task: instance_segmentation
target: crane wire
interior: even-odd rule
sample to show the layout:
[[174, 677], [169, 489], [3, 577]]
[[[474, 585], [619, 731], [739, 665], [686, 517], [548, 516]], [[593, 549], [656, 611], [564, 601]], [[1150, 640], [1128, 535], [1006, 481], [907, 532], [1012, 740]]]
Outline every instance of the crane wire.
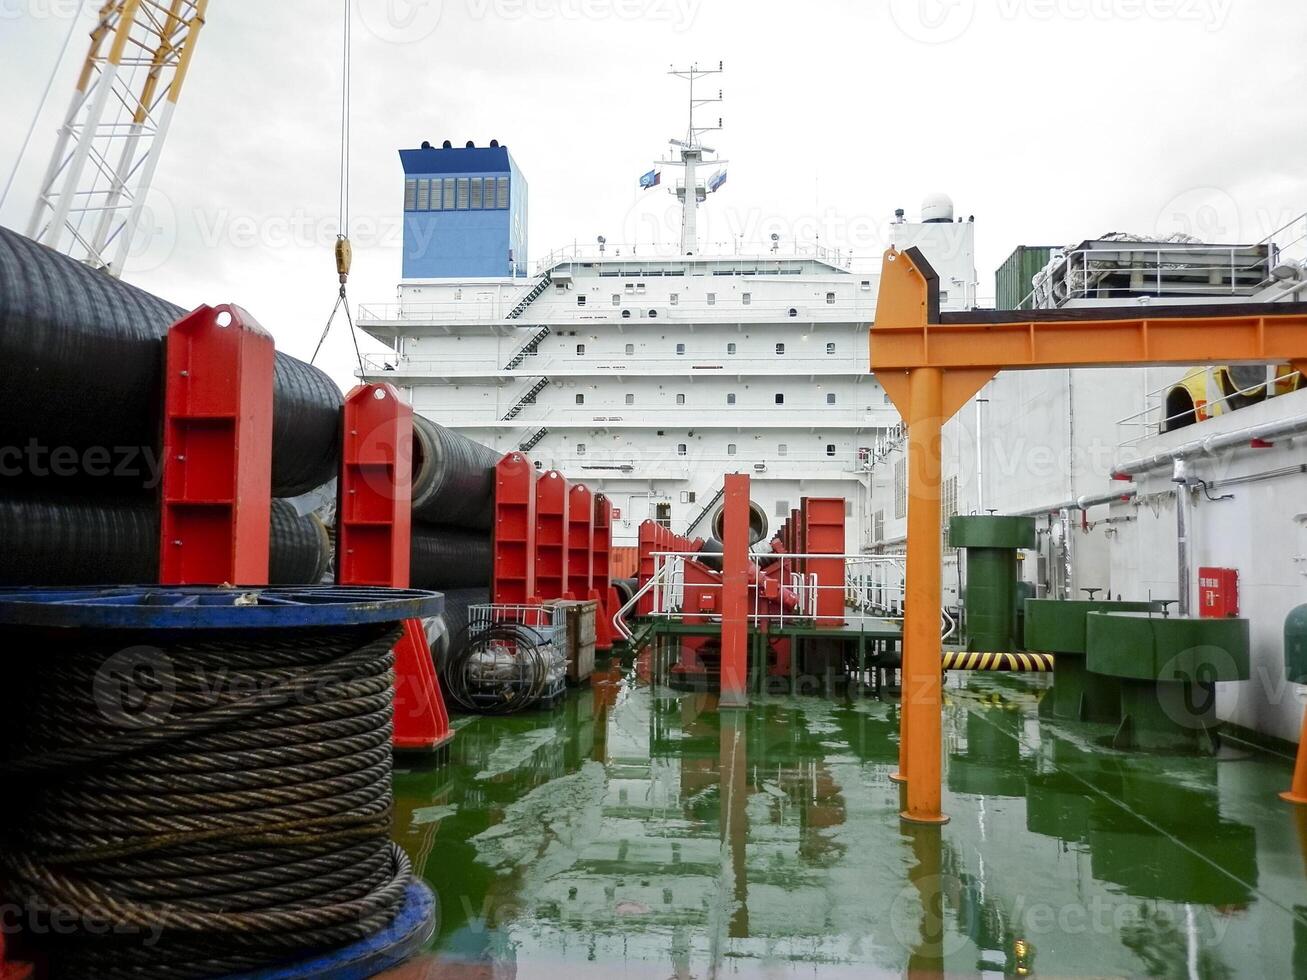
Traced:
[[340, 285], [337, 296], [309, 363], [314, 364], [322, 349], [338, 312], [343, 310], [356, 356], [360, 376], [366, 374], [357, 335], [357, 329], [350, 310], [346, 287], [352, 254], [348, 236], [349, 227], [351, 120], [350, 104], [352, 61], [352, 0], [344, 0], [344, 18], [342, 36], [342, 71], [340, 145], [338, 202], [338, 231], [335, 253]]
[[0, 194], [0, 207], [2, 207], [11, 189], [36, 127], [46, 105], [56, 77], [69, 48], [85, 7], [86, 0], [80, 0], [76, 13], [70, 20], [69, 28], [59, 54], [52, 68], [34, 114], [3, 190]]

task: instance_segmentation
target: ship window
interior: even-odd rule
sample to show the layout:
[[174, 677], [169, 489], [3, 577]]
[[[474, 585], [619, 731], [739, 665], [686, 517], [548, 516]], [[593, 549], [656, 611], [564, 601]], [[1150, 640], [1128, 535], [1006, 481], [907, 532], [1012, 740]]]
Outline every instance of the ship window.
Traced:
[[788, 452], [788, 448], [787, 444], [778, 444], [777, 451], [779, 456], [787, 456]]
[[941, 290], [939, 294], [939, 302], [942, 304], [949, 302], [949, 294], [947, 290]]
[[584, 355], [586, 349], [585, 344], [581, 343], [576, 345], [576, 354], [579, 356]]
[[577, 306], [585, 306], [587, 298], [585, 294], [577, 294]]
[[624, 350], [626, 355], [634, 355], [634, 343], [626, 343]]
[[576, 443], [576, 454], [579, 456], [586, 454], [586, 443]]
[[726, 402], [728, 405], [732, 405], [736, 404], [736, 393], [727, 393]]
[[686, 456], [688, 451], [687, 445], [683, 443], [677, 445], [677, 452], [678, 456]]
[[457, 192], [456, 199], [456, 206], [458, 210], [465, 210], [469, 208], [470, 185], [470, 179], [465, 177], [456, 179]]
[[623, 309], [621, 314], [622, 318], [631, 318], [631, 311], [628, 309]]
[[612, 294], [612, 305], [616, 307], [621, 305], [621, 294]]
[[646, 291], [646, 284], [642, 282], [636, 284], [636, 290], [637, 294], [644, 294]]
[[676, 404], [680, 405], [684, 405], [686, 402], [686, 396], [682, 393], [678, 393], [676, 396]]
[[736, 343], [732, 342], [727, 344], [727, 354], [732, 355], [737, 352], [737, 347]]
[[676, 346], [675, 351], [677, 355], [684, 355], [686, 352], [686, 347], [684, 343], [677, 343]]
[[498, 177], [496, 180], [496, 208], [501, 209], [507, 209], [509, 206], [510, 177]]
[[786, 351], [786, 347], [784, 343], [775, 343], [775, 353], [778, 355], [784, 355]]
[[443, 180], [440, 178], [432, 178], [430, 182], [430, 209], [435, 211], [442, 210], [443, 191], [442, 188]]
[[836, 352], [836, 344], [833, 342], [828, 342], [826, 345], [826, 355], [834, 355]]
[[860, 288], [865, 291], [871, 291], [871, 280], [862, 280], [860, 283]]
[[635, 397], [633, 393], [627, 393], [625, 396], [625, 404], [629, 406], [630, 405], [634, 405], [635, 401]]
[[780, 517], [791, 517], [789, 501], [787, 500], [777, 500], [775, 512], [775, 516]]
[[483, 179], [479, 177], [470, 178], [470, 187], [471, 195], [470, 208], [476, 210], [482, 209], [483, 195]]
[[456, 194], [456, 180], [453, 178], [445, 178], [443, 182], [443, 210], [451, 210], [455, 209]]
[[788, 311], [788, 316], [792, 318], [797, 317], [798, 313], [796, 308], [790, 308]]
[[416, 179], [409, 178], [405, 180], [404, 193], [404, 210], [409, 211], [415, 210], [416, 205], [416, 187], [417, 183]]
[[575, 395], [575, 404], [579, 405], [583, 405], [585, 401], [584, 393], [579, 393]]
[[742, 305], [751, 305], [752, 296], [750, 292], [746, 292], [742, 294]]
[[625, 292], [629, 294], [634, 294], [635, 287], [633, 283], [626, 283], [624, 286]]
[[833, 392], [828, 392], [826, 395], [826, 405], [832, 405], [836, 404], [836, 394]]
[[736, 444], [727, 444], [726, 450], [728, 456], [735, 456], [737, 452], [737, 448]]
[[648, 314], [649, 318], [657, 318], [658, 314], [657, 309], [649, 309]]
[[834, 457], [836, 454], [836, 444], [826, 444], [826, 455], [829, 457]]
[[679, 293], [670, 293], [670, 305], [679, 305]]
[[836, 294], [833, 292], [826, 292], [826, 301], [827, 305], [834, 305], [836, 301]]
[[784, 404], [784, 393], [776, 393], [774, 397], [775, 404], [779, 405]]
[[706, 293], [707, 301], [707, 305], [716, 305], [716, 293]]

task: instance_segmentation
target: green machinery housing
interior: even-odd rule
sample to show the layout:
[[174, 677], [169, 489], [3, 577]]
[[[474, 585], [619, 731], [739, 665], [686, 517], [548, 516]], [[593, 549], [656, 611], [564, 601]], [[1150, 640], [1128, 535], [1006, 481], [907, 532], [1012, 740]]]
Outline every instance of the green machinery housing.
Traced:
[[1022, 648], [1021, 610], [1026, 591], [1018, 578], [1017, 563], [1018, 551], [1034, 548], [1036, 543], [1034, 518], [984, 515], [952, 516], [949, 526], [949, 545], [966, 550], [966, 583], [964, 600], [967, 628], [967, 650], [979, 652], [1010, 652]]

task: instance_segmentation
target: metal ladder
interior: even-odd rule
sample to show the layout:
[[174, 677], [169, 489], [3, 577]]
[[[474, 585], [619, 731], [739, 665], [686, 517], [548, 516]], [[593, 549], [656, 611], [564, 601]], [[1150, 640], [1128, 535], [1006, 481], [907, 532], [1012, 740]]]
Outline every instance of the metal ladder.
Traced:
[[725, 487], [723, 483], [723, 486], [717, 490], [715, 494], [692, 521], [687, 525], [685, 533], [687, 537], [691, 535], [695, 528], [701, 523], [716, 504], [724, 497]]
[[534, 403], [536, 396], [551, 383], [547, 377], [541, 377], [535, 383], [517, 402], [509, 412], [502, 417], [501, 421], [509, 421], [515, 418], [524, 408], [528, 404]]
[[519, 445], [520, 452], [528, 452], [542, 440], [549, 431], [547, 427], [542, 427], [530, 437]]
[[507, 315], [506, 319], [518, 319], [536, 298], [540, 297], [552, 280], [551, 272], [546, 272], [541, 278], [539, 282], [535, 284]]
[[543, 326], [537, 331], [535, 335], [520, 347], [504, 367], [505, 372], [516, 369], [527, 357], [536, 353], [540, 344], [551, 332], [551, 327]]

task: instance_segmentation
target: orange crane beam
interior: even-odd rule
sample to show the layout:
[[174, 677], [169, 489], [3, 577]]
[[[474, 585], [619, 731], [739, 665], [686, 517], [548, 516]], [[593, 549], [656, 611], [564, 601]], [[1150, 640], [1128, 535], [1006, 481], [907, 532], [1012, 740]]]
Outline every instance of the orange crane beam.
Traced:
[[940, 313], [938, 276], [918, 249], [900, 252], [892, 248], [884, 254], [875, 323], [870, 330], [870, 366], [908, 426], [908, 510], [905, 618], [899, 776], [906, 782], [904, 821], [940, 824], [948, 819], [942, 812], [940, 624], [941, 437], [943, 424], [1001, 370], [1212, 363], [1289, 363], [1307, 377], [1307, 304], [1206, 305]]

